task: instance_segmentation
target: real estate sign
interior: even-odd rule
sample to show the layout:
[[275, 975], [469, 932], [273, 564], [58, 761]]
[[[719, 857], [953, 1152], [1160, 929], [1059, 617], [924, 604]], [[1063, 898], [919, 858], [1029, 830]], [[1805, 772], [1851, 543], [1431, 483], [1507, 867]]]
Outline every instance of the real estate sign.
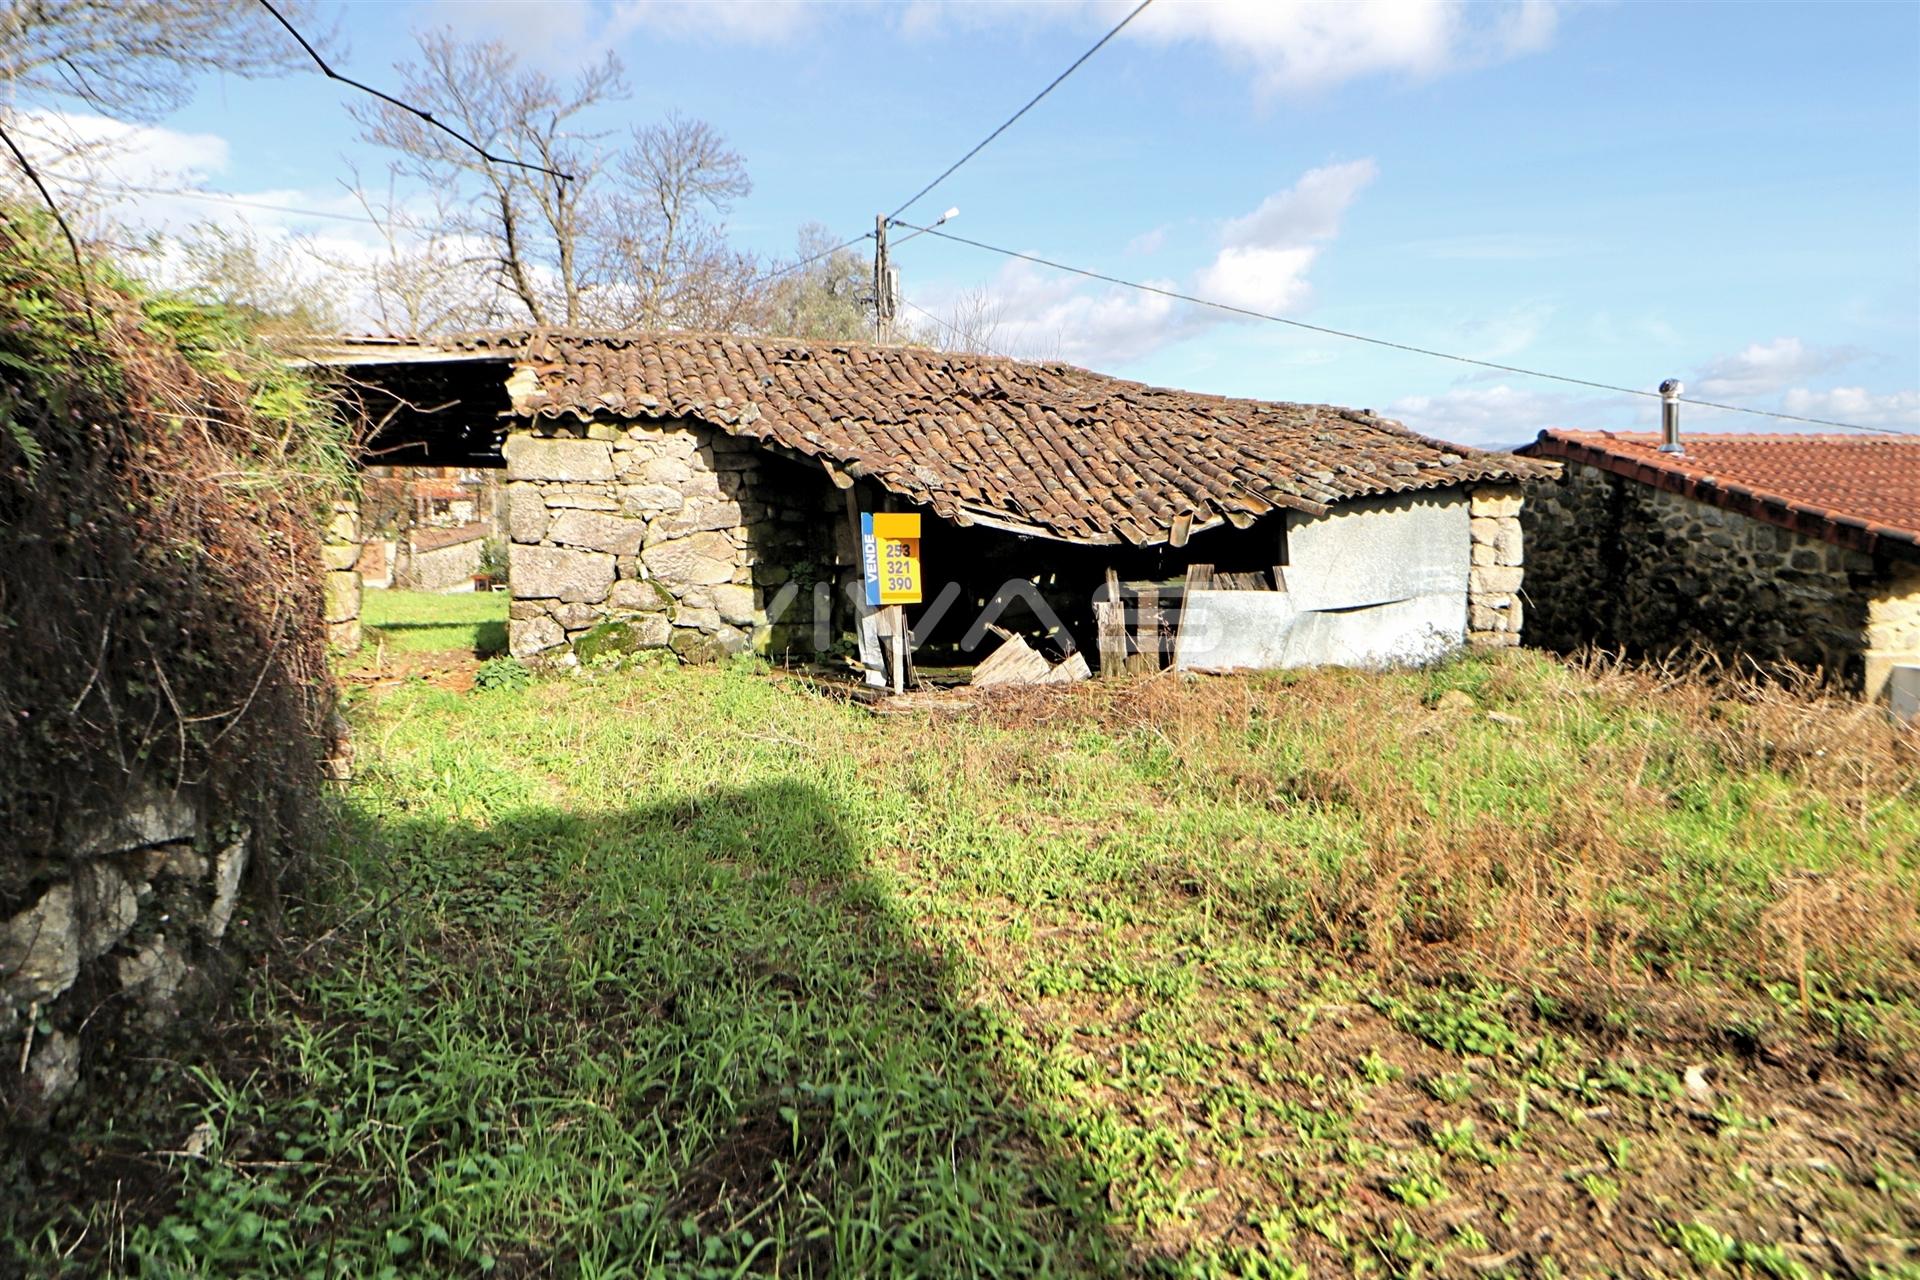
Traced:
[[920, 555], [920, 515], [916, 513], [861, 513], [863, 572], [868, 604], [875, 607], [919, 602], [923, 599]]

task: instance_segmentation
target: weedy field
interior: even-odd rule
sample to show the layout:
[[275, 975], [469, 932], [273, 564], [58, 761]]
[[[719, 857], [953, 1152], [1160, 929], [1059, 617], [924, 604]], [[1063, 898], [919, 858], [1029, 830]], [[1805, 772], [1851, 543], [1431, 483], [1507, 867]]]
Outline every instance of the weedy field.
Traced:
[[[917, 702], [882, 715], [767, 672], [644, 667], [452, 692], [413, 681], [364, 693], [354, 711], [360, 755], [339, 838], [285, 948], [244, 995], [221, 1051], [192, 1066], [195, 1103], [151, 1157], [144, 1192], [99, 1197], [23, 1243], [40, 1260], [69, 1248], [110, 1271], [151, 1275], [1018, 1276], [1920, 1276], [1920, 755], [1872, 712], [1848, 704], [1510, 655], [1413, 673], [1138, 681]], [[131, 1166], [134, 1135], [88, 1137]]]

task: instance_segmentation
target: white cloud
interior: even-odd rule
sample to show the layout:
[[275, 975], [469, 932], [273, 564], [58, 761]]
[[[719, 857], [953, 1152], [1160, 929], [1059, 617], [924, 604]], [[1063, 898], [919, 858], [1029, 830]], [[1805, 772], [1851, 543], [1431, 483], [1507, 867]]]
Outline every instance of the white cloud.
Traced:
[[[1118, 39], [1136, 44], [1204, 46], [1246, 72], [1261, 95], [1311, 93], [1354, 79], [1379, 75], [1430, 77], [1494, 64], [1544, 49], [1555, 36], [1561, 0], [1160, 0], [1129, 25]], [[779, 45], [834, 27], [889, 21], [897, 35], [910, 40], [941, 39], [956, 29], [1071, 27], [1077, 37], [1112, 27], [1136, 0], [919, 0], [885, 9], [837, 0], [617, 0], [604, 12], [585, 4], [539, 5], [520, 0], [440, 0], [462, 29], [482, 28], [541, 61], [600, 52], [638, 31], [658, 40]]]
[[[813, 27], [829, 5], [798, 0], [622, 0], [614, 5], [607, 33], [614, 38], [637, 29], [668, 38], [747, 43], [781, 43]], [[528, 5], [529, 9], [547, 9], [546, 5]]]
[[1483, 448], [1511, 448], [1532, 441], [1542, 429], [1553, 427], [1593, 428], [1622, 425], [1620, 419], [1629, 412], [1619, 397], [1607, 398], [1560, 393], [1530, 386], [1515, 387], [1503, 383], [1491, 386], [1460, 386], [1436, 394], [1404, 396], [1388, 404], [1385, 413], [1418, 433]]
[[1378, 167], [1371, 157], [1312, 169], [1288, 190], [1267, 197], [1253, 213], [1230, 220], [1223, 229], [1222, 242], [1233, 247], [1305, 243], [1330, 239], [1337, 233], [1342, 216], [1359, 192], [1378, 175]]
[[1126, 245], [1124, 252], [1131, 256], [1147, 256], [1158, 252], [1166, 243], [1168, 232], [1167, 226], [1159, 226], [1135, 236]]
[[[1132, 360], [1234, 319], [1231, 314], [1119, 286], [1096, 290], [1017, 261], [1006, 266], [987, 288], [994, 309], [1003, 319], [998, 328], [998, 349], [1008, 354], [1060, 359], [1103, 366]], [[1143, 282], [1270, 314], [1299, 307], [1310, 297], [1309, 272], [1326, 243], [1336, 235], [1345, 210], [1378, 170], [1371, 158], [1312, 169], [1291, 187], [1266, 198], [1252, 213], [1226, 221], [1220, 232], [1221, 246], [1212, 261], [1195, 272], [1189, 285], [1171, 279]], [[1128, 247], [1131, 252], [1144, 242], [1159, 248], [1162, 228], [1135, 238]], [[926, 300], [938, 312], [936, 292]]]
[[1781, 406], [1784, 411], [1798, 415], [1847, 422], [1863, 426], [1906, 429], [1920, 427], [1920, 390], [1906, 390], [1875, 394], [1862, 387], [1854, 386], [1819, 391], [1802, 388], [1789, 389], [1782, 398]]
[[1269, 196], [1252, 213], [1227, 221], [1221, 232], [1223, 247], [1214, 262], [1196, 276], [1197, 291], [1203, 296], [1249, 309], [1273, 312], [1295, 308], [1306, 300], [1310, 289], [1306, 277], [1324, 243], [1336, 236], [1342, 216], [1360, 191], [1377, 176], [1377, 165], [1369, 158], [1312, 169], [1289, 189]]
[[[344, 189], [275, 188], [209, 192], [195, 190], [228, 168], [230, 145], [217, 135], [129, 125], [90, 114], [37, 111], [8, 115], [9, 126], [72, 221], [87, 235], [115, 245], [129, 265], [161, 284], [180, 284], [190, 264], [181, 240], [196, 238], [209, 226], [255, 243], [265, 260], [281, 264], [293, 279], [337, 298], [350, 327], [384, 329], [369, 282], [369, 271], [388, 258], [388, 246], [360, 202]], [[432, 242], [448, 261], [471, 258], [481, 247], [442, 237]], [[398, 209], [402, 226], [409, 216], [431, 222], [430, 200]], [[426, 245], [425, 237], [401, 230], [403, 254]], [[0, 168], [0, 186], [21, 184], [8, 168]]]
[[[1556, 30], [1559, 5], [1553, 0], [1516, 0], [1508, 3], [1444, 0], [1160, 0], [1130, 24], [1120, 39], [1161, 44], [1195, 44], [1209, 47], [1250, 73], [1262, 94], [1312, 92], [1368, 75], [1397, 74], [1424, 78], [1512, 59], [1548, 46]], [[1011, 3], [971, 4], [921, 0], [901, 11], [900, 28], [909, 35], [929, 34], [953, 25], [1065, 22], [1090, 29], [1112, 25], [1132, 7], [1134, 0], [1017, 0]]]
[[[1074, 281], [1017, 261], [1008, 263], [987, 287], [990, 309], [999, 320], [985, 337], [987, 347], [1004, 354], [1097, 366], [1138, 358], [1218, 322], [1216, 315], [1166, 297], [1123, 288], [1083, 289]], [[952, 308], [955, 300], [930, 292], [925, 303], [936, 315]], [[1177, 288], [1177, 281], [1149, 281], [1165, 288]]]
[[1225, 248], [1211, 265], [1199, 272], [1196, 281], [1199, 295], [1228, 304], [1261, 311], [1276, 312], [1290, 309], [1303, 302], [1311, 289], [1305, 277], [1319, 251], [1315, 247]]
[[7, 114], [8, 124], [36, 167], [81, 178], [109, 177], [116, 182], [149, 185], [201, 181], [226, 169], [231, 151], [225, 139], [213, 134], [182, 132], [158, 126], [135, 125], [84, 112], [26, 110]]
[[1781, 337], [1768, 342], [1751, 344], [1737, 354], [1719, 358], [1704, 366], [1693, 389], [1700, 395], [1718, 398], [1750, 397], [1774, 394], [1805, 380], [1857, 361], [1864, 354], [1854, 348], [1809, 346], [1797, 337]]

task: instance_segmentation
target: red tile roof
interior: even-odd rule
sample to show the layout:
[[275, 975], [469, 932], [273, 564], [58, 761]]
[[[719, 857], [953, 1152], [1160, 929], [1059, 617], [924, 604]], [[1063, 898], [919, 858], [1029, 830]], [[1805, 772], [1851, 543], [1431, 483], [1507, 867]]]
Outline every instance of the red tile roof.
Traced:
[[1903, 435], [1699, 434], [1685, 436], [1683, 455], [1661, 454], [1658, 434], [1550, 429], [1520, 452], [1530, 456], [1579, 462], [1848, 547], [1920, 559], [1920, 437]]
[[587, 333], [549, 330], [468, 336], [453, 343], [463, 351], [500, 350], [534, 372], [538, 384], [516, 390], [516, 410], [536, 417], [689, 418], [867, 477], [946, 518], [1012, 528], [1069, 541], [1146, 544], [1181, 540], [1192, 530], [1226, 522], [1241, 526], [1278, 508], [1320, 514], [1334, 504], [1359, 497], [1525, 478], [1540, 472], [1537, 464], [1424, 438], [1383, 417], [1333, 406], [1232, 399], [1146, 386], [1069, 366], [915, 348], [677, 333]]
[[492, 530], [483, 521], [459, 526], [445, 527], [416, 527], [406, 535], [415, 551], [424, 551], [438, 549], [487, 537]]

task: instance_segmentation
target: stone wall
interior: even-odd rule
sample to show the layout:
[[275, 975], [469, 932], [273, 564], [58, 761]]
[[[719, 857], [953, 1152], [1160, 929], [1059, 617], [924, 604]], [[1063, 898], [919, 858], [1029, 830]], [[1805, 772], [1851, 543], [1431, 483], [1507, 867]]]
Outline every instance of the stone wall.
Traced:
[[335, 501], [333, 513], [322, 535], [324, 619], [329, 643], [343, 650], [356, 650], [360, 646], [363, 581], [357, 566], [361, 552], [361, 535], [358, 504], [350, 501]]
[[392, 589], [431, 592], [472, 591], [474, 577], [479, 571], [488, 531], [485, 525], [474, 525], [462, 530], [415, 530], [405, 542], [397, 546], [392, 566]]
[[1869, 597], [1866, 647], [1863, 657], [1863, 674], [1865, 693], [1877, 698], [1885, 690], [1892, 668], [1897, 665], [1920, 665], [1920, 564], [1894, 563]]
[[1523, 506], [1523, 490], [1514, 484], [1473, 488], [1470, 495], [1471, 559], [1469, 573], [1468, 643], [1476, 647], [1511, 647], [1520, 644], [1524, 615], [1521, 592], [1524, 572], [1523, 536], [1520, 517]]
[[656, 425], [585, 424], [548, 433], [517, 431], [506, 440], [511, 650], [516, 656], [588, 657], [613, 649], [669, 648], [689, 660], [707, 661], [751, 649], [771, 653], [808, 644], [811, 594], [803, 589], [782, 618], [769, 618], [768, 600], [790, 581], [800, 588], [832, 577], [836, 527], [847, 522], [845, 498], [821, 470], [772, 455], [762, 447], [699, 424], [675, 422]]
[[19, 1078], [0, 1091], [14, 1123], [41, 1123], [78, 1080], [84, 1025], [90, 1049], [104, 1037], [131, 1032], [146, 1042], [222, 988], [227, 974], [219, 950], [235, 917], [252, 846], [246, 829], [210, 822], [197, 795], [138, 786], [112, 815], [74, 825], [66, 848], [36, 864], [25, 906], [0, 921], [0, 1062], [26, 1065]]
[[[1819, 669], [1844, 686], [1876, 695], [1896, 652], [1920, 652], [1914, 569], [1569, 461], [1560, 478], [1531, 483], [1523, 519], [1529, 550], [1532, 636], [1542, 645], [1563, 650], [1590, 643], [1631, 653], [1658, 654], [1697, 645], [1722, 653]], [[1868, 651], [1873, 651], [1875, 668], [1869, 681]]]

